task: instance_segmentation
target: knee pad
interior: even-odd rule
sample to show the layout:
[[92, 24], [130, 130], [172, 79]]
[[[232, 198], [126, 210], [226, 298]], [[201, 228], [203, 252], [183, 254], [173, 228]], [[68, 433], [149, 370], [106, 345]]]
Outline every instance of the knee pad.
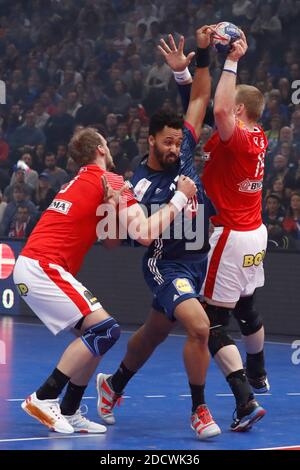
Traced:
[[227, 332], [226, 329], [229, 324], [230, 318], [231, 309], [206, 304], [205, 309], [206, 312], [210, 321], [210, 332], [208, 346], [210, 352], [213, 358], [217, 352], [225, 346], [235, 344], [233, 340]]
[[255, 333], [260, 330], [263, 325], [261, 317], [255, 308], [254, 297], [253, 295], [248, 297], [241, 297], [233, 311], [233, 315], [238, 322], [241, 332], [244, 336], [248, 336]]
[[94, 356], [101, 356], [105, 354], [115, 343], [119, 339], [121, 330], [119, 324], [111, 316], [105, 320], [93, 326], [84, 332], [81, 338], [84, 343]]

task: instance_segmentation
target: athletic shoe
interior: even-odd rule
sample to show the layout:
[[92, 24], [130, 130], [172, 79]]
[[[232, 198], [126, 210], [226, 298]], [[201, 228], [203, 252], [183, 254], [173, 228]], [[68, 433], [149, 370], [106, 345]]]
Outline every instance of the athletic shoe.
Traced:
[[[64, 417], [73, 428], [75, 432], [84, 433], [105, 433], [107, 430], [105, 426], [89, 420], [84, 416], [87, 413], [88, 409], [86, 405], [84, 405], [78, 409], [74, 415], [69, 416], [65, 415]], [[83, 411], [84, 406], [87, 408]]]
[[268, 392], [270, 390], [270, 386], [268, 380], [267, 375], [263, 375], [259, 377], [251, 377], [247, 375], [248, 380], [254, 392], [254, 393], [261, 394]]
[[230, 430], [237, 432], [244, 432], [250, 430], [253, 425], [261, 419], [262, 419], [266, 412], [257, 402], [257, 401], [253, 399], [248, 402], [246, 406], [236, 409], [238, 410], [234, 412], [234, 416], [236, 413], [236, 417], [233, 416], [234, 421], [231, 425]]
[[195, 432], [198, 439], [205, 439], [219, 435], [221, 431], [219, 427], [215, 422], [212, 417], [207, 405], [203, 404], [198, 406], [196, 410], [192, 415], [191, 420], [191, 427]]
[[46, 426], [51, 430], [60, 433], [65, 433], [69, 434], [74, 432], [74, 428], [69, 423], [61, 413], [58, 399], [39, 400], [36, 395], [36, 393], [32, 393], [21, 405], [23, 410]]
[[111, 425], [115, 424], [115, 419], [114, 415], [112, 411], [117, 402], [119, 405], [121, 400], [122, 394], [118, 394], [113, 391], [107, 380], [112, 375], [103, 374], [101, 373], [97, 375], [96, 381], [96, 385], [98, 396], [97, 407], [98, 411], [98, 415], [103, 419], [105, 423]]

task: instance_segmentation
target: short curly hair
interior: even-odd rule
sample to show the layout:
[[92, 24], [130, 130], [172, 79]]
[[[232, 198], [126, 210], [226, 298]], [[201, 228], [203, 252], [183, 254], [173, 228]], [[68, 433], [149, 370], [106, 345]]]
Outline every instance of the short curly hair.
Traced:
[[81, 167], [90, 164], [94, 162], [96, 157], [96, 152], [98, 145], [103, 146], [103, 139], [96, 128], [88, 127], [83, 129], [76, 132], [73, 136], [68, 146], [68, 155]]

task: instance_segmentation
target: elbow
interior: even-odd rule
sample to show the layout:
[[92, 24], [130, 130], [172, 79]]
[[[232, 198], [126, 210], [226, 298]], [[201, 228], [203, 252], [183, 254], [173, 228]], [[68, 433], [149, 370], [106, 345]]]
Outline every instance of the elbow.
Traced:
[[230, 110], [225, 108], [224, 106], [220, 107], [222, 106], [215, 105], [214, 108], [214, 116], [216, 119], [221, 118], [223, 118], [229, 115], [230, 114]]

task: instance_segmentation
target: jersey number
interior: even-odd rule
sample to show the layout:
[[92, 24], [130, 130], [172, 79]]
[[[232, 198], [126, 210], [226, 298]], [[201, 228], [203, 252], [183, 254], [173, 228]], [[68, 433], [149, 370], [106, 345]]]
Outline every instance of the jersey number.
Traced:
[[79, 177], [81, 175], [79, 175], [77, 176], [68, 183], [64, 188], [59, 191], [59, 194], [62, 194], [66, 192], [75, 182]]
[[258, 156], [258, 162], [256, 168], [255, 175], [256, 179], [258, 177], [263, 177], [264, 173], [264, 164], [265, 152], [261, 152]]

